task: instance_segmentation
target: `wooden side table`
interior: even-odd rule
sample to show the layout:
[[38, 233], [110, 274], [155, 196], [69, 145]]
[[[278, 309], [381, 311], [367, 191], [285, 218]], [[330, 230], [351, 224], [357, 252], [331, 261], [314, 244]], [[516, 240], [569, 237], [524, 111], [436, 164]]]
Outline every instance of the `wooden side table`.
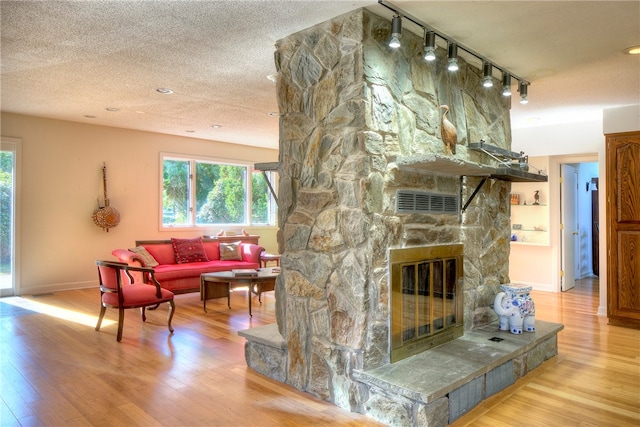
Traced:
[[206, 313], [206, 301], [209, 299], [221, 298], [225, 297], [227, 298], [228, 308], [231, 308], [230, 303], [230, 296], [231, 284], [228, 282], [209, 281], [205, 274], [201, 275], [200, 291], [201, 299], [203, 302], [203, 309]]
[[271, 254], [264, 252], [261, 255], [261, 265], [263, 268], [266, 267], [268, 262], [275, 262], [277, 267], [281, 266], [280, 265], [280, 259], [281, 255], [279, 254]]
[[252, 293], [257, 294], [261, 303], [261, 293], [274, 290], [276, 278], [280, 272], [279, 269], [266, 268], [258, 271], [256, 276], [236, 276], [233, 272], [229, 271], [206, 273], [201, 274], [201, 293], [203, 300], [203, 308], [206, 313], [206, 299], [215, 297], [210, 295], [209, 291], [216, 292], [217, 298], [227, 296], [230, 309], [230, 290], [231, 284], [241, 284], [248, 287], [248, 307], [250, 316], [252, 316]]

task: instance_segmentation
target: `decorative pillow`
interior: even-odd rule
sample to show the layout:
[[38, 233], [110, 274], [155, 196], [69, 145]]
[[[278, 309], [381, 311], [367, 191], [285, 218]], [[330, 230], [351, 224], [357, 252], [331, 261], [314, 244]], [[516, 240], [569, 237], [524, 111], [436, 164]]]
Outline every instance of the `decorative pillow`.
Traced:
[[240, 250], [241, 246], [240, 247], [241, 241], [231, 243], [220, 243], [220, 260], [242, 260], [242, 258]]
[[131, 248], [128, 250], [135, 253], [139, 255], [143, 260], [146, 267], [154, 267], [159, 265], [159, 264], [155, 258], [150, 254], [144, 246], [136, 246], [138, 247]]
[[176, 263], [180, 264], [184, 263], [208, 261], [208, 259], [202, 243], [202, 239], [200, 237], [192, 239], [183, 239], [171, 238], [172, 243], [176, 260]]

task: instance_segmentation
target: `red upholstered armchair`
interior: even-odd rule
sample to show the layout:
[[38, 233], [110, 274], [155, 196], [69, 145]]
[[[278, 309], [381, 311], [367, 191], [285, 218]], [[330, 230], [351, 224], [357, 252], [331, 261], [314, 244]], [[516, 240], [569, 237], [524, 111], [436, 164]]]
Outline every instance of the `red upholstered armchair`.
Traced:
[[[154, 270], [150, 268], [129, 266], [125, 263], [106, 261], [95, 261], [98, 267], [101, 298], [101, 308], [98, 321], [95, 330], [99, 331], [107, 307], [118, 309], [119, 313], [117, 337], [117, 342], [121, 341], [123, 328], [124, 310], [132, 308], [141, 308], [142, 322], [146, 321], [145, 308], [149, 306], [156, 306], [165, 302], [169, 302], [168, 323], [169, 332], [174, 333], [171, 324], [175, 309], [174, 296], [172, 292], [162, 288], [154, 275]], [[148, 283], [136, 283], [130, 271], [141, 272], [147, 279]]]

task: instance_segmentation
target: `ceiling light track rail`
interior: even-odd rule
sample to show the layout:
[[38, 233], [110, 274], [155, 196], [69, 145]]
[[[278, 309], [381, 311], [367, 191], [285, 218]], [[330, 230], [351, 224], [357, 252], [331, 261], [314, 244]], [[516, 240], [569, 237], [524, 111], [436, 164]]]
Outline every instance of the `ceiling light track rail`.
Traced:
[[422, 28], [426, 32], [433, 32], [438, 37], [450, 44], [455, 44], [459, 50], [463, 50], [464, 51], [481, 61], [483, 64], [488, 63], [498, 70], [502, 72], [503, 75], [507, 74], [520, 82], [521, 87], [530, 85], [530, 82], [523, 78], [518, 76], [509, 70], [497, 64], [491, 60], [476, 52], [472, 49], [460, 43], [453, 38], [441, 32], [434, 29], [410, 14], [406, 12], [387, 1], [383, 0], [378, 0], [378, 3], [394, 13]]

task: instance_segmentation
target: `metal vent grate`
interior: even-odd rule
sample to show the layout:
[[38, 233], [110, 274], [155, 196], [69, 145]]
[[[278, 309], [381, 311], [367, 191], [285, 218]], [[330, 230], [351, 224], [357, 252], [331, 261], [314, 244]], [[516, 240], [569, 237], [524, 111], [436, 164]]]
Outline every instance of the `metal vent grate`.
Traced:
[[397, 193], [397, 213], [420, 213], [443, 214], [457, 214], [459, 207], [458, 197], [456, 195], [440, 194], [415, 191], [399, 190]]

